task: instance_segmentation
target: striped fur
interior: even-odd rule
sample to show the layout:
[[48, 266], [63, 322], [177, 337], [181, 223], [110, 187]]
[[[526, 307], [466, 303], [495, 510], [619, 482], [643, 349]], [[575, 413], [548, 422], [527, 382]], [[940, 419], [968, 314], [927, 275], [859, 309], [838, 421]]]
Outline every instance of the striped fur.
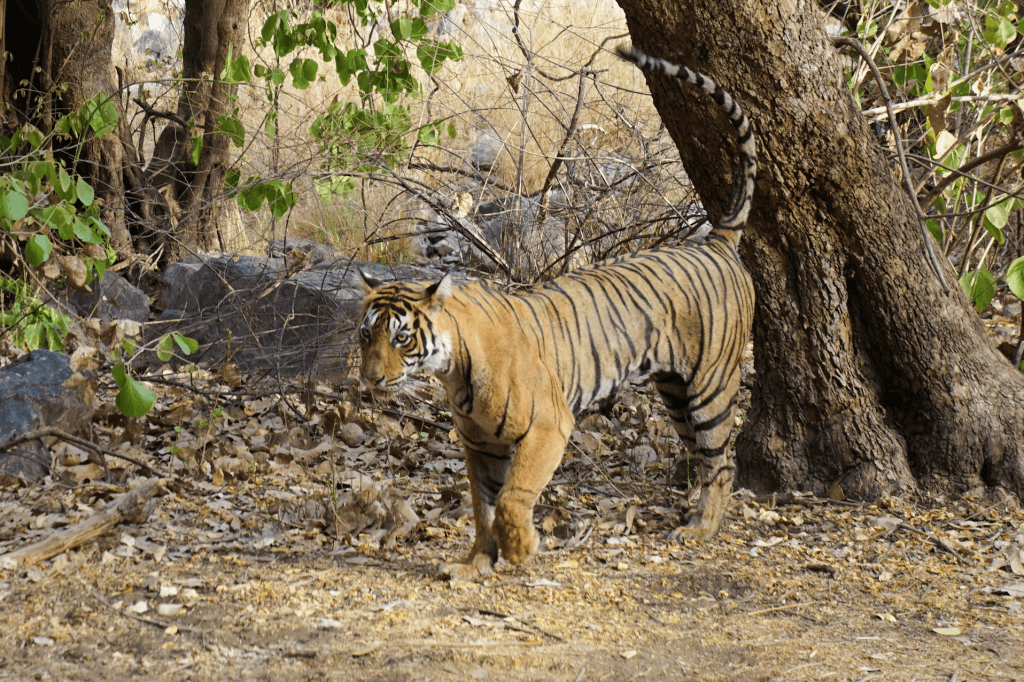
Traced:
[[363, 275], [367, 290], [360, 329], [363, 384], [378, 394], [402, 390], [414, 374], [432, 371], [444, 386], [466, 456], [476, 527], [476, 540], [466, 560], [445, 565], [444, 572], [456, 579], [475, 579], [491, 574], [499, 553], [514, 564], [525, 562], [536, 550], [538, 539], [532, 520], [534, 503], [558, 467], [579, 412], [613, 395], [625, 382], [652, 379], [686, 448], [698, 457], [702, 495], [687, 524], [672, 532], [672, 539], [709, 537], [719, 529], [735, 472], [728, 445], [734, 420], [742, 354], [750, 334], [754, 297], [752, 285], [735, 251], [748, 214], [755, 173], [754, 141], [746, 118], [733, 99], [705, 77], [678, 66], [632, 52], [625, 55], [643, 68], [676, 76], [710, 91], [740, 133], [740, 165], [730, 208], [721, 222], [702, 243], [640, 252], [582, 268], [557, 279], [509, 295], [484, 283], [453, 285], [449, 274], [436, 283], [402, 282], [385, 284]]

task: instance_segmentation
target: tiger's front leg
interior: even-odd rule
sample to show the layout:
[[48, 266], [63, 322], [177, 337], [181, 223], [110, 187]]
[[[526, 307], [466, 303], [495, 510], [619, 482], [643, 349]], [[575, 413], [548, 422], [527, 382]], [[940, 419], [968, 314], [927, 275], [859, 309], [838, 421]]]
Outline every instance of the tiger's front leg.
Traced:
[[539, 537], [533, 525], [533, 511], [535, 502], [552, 477], [562, 458], [573, 423], [566, 407], [562, 420], [532, 424], [525, 436], [521, 439], [507, 480], [497, 502], [494, 519], [494, 534], [503, 557], [514, 565], [521, 565], [534, 555], [538, 547]]
[[491, 452], [465, 447], [465, 452], [476, 534], [475, 540], [468, 556], [462, 562], [449, 562], [442, 565], [441, 574], [458, 581], [475, 581], [493, 574], [493, 567], [498, 558], [498, 546], [492, 530], [495, 514], [495, 506], [512, 464], [512, 449], [508, 447], [493, 448]]

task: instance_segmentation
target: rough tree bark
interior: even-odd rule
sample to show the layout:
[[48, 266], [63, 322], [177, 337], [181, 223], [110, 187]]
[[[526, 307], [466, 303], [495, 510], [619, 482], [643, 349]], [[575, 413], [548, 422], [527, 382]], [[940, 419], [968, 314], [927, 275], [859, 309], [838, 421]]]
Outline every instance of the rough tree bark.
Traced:
[[[6, 38], [12, 60], [9, 69], [13, 77], [4, 87], [5, 101], [12, 104], [22, 118], [33, 121], [45, 134], [61, 114], [79, 107], [88, 99], [100, 92], [110, 96], [118, 109], [120, 123], [114, 133], [101, 140], [89, 139], [84, 146], [77, 171], [89, 180], [101, 201], [101, 218], [111, 231], [111, 245], [124, 258], [132, 253], [132, 243], [126, 219], [127, 212], [126, 193], [132, 186], [131, 178], [125, 176], [130, 160], [123, 143], [126, 139], [131, 146], [111, 62], [111, 49], [114, 32], [114, 18], [109, 0], [70, 3], [53, 0], [37, 0], [34, 6], [24, 3], [8, 3], [5, 9], [5, 19], [9, 29]], [[36, 93], [26, 98], [12, 99], [10, 85]]]
[[226, 135], [212, 133], [221, 116], [228, 111], [233, 87], [219, 78], [231, 46], [236, 57], [246, 33], [249, 5], [246, 0], [186, 0], [182, 53], [184, 82], [176, 113], [181, 122], [194, 123], [205, 143], [198, 165], [191, 164], [192, 138], [190, 132], [173, 123], [165, 128], [156, 144], [150, 170], [166, 198], [172, 199], [180, 210], [176, 233], [177, 238], [168, 255], [171, 261], [178, 260], [194, 247], [205, 250], [214, 247], [221, 208], [229, 208], [226, 202], [215, 201], [223, 192], [225, 175], [231, 163], [230, 140]]
[[[166, 126], [149, 167], [145, 170], [126, 124], [124, 97], [111, 59], [115, 20], [110, 0], [71, 2], [59, 0], [36, 0], [35, 4], [11, 3], [2, 6], [5, 25], [19, 28], [6, 34], [6, 46], [12, 56], [2, 94], [21, 120], [31, 122], [47, 134], [59, 115], [75, 108], [99, 92], [109, 95], [117, 108], [120, 122], [114, 133], [101, 140], [88, 139], [80, 155], [77, 171], [88, 179], [102, 200], [102, 219], [112, 232], [112, 245], [122, 259], [164, 244], [163, 260], [176, 260], [194, 248], [206, 249], [214, 244], [221, 202], [215, 200], [223, 191], [224, 177], [230, 163], [230, 139], [213, 131], [229, 103], [230, 86], [219, 79], [231, 43], [237, 55], [247, 28], [248, 4], [245, 0], [187, 0], [184, 27], [183, 68], [186, 81], [176, 115], [185, 122], [192, 122], [205, 141], [198, 165], [190, 164], [191, 134], [176, 122]], [[13, 96], [16, 89], [31, 92], [29, 98]]]
[[[754, 330], [756, 380], [749, 417], [737, 440], [738, 484], [761, 492], [782, 489], [823, 491], [837, 482], [848, 496], [863, 498], [919, 489], [947, 493], [979, 492], [984, 485], [1000, 496], [1004, 490], [1024, 494], [1024, 377], [989, 344], [979, 319], [956, 284], [955, 273], [942, 263], [953, 290], [946, 296], [924, 257], [924, 240], [909, 202], [846, 88], [840, 60], [824, 30], [817, 5], [807, 0], [620, 0], [635, 46], [649, 54], [674, 60], [708, 74], [735, 95], [751, 119], [758, 138], [759, 173], [750, 225], [741, 250], [759, 295]], [[708, 99], [670, 79], [647, 76], [654, 102], [681, 153], [683, 164], [714, 219], [726, 203], [735, 167], [735, 143], [732, 129]]]

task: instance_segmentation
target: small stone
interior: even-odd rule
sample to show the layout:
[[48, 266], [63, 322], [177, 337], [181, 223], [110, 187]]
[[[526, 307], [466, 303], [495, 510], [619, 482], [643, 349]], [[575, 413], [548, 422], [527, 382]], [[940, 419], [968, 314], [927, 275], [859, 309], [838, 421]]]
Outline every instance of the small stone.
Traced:
[[184, 610], [184, 606], [182, 604], [170, 603], [162, 603], [157, 605], [156, 609], [157, 615], [168, 617], [180, 615]]
[[148, 611], [149, 608], [147, 603], [145, 600], [141, 600], [127, 607], [126, 610], [132, 613], [138, 614], [142, 614]]
[[365, 439], [365, 435], [363, 429], [358, 425], [354, 423], [348, 423], [341, 427], [339, 435], [342, 441], [349, 447], [355, 448], [362, 444]]
[[433, 245], [432, 250], [435, 255], [442, 258], [453, 255], [457, 252], [456, 248], [446, 241], [443, 241]]

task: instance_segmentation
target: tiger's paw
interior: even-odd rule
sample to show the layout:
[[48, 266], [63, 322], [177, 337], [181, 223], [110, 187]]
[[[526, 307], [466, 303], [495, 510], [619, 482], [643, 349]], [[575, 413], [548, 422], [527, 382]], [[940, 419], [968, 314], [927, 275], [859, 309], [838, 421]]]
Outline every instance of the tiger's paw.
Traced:
[[529, 560], [536, 552], [539, 545], [539, 536], [532, 524], [532, 514], [528, 512], [522, 515], [522, 519], [518, 518], [499, 505], [494, 522], [494, 534], [500, 549], [501, 556], [514, 565], [520, 565]]
[[494, 574], [493, 562], [487, 554], [479, 554], [462, 562], [448, 562], [441, 565], [439, 575], [454, 582], [470, 582], [479, 581]]
[[676, 528], [668, 534], [668, 539], [672, 542], [699, 541], [710, 538], [718, 532], [720, 523], [709, 523], [708, 520], [701, 516], [693, 516], [687, 524]]
[[671, 531], [668, 536], [668, 541], [675, 542], [698, 541], [710, 537], [711, 533], [706, 529], [698, 527], [692, 527], [687, 525], [678, 527]]

